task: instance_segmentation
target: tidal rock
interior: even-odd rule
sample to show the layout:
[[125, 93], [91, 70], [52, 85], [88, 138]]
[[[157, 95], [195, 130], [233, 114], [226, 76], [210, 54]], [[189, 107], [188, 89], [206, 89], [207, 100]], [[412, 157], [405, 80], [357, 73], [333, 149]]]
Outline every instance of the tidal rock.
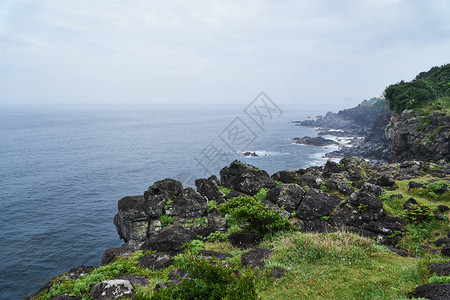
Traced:
[[285, 210], [290, 213], [294, 212], [298, 207], [305, 193], [305, 191], [297, 184], [292, 183], [290, 184], [283, 184], [268, 191], [266, 195], [266, 199], [274, 203], [280, 207], [284, 207]]
[[310, 137], [306, 136], [302, 138], [294, 138], [293, 140], [297, 141], [296, 142], [296, 144], [300, 144], [318, 146], [322, 146], [335, 145], [340, 144], [335, 141], [330, 139], [326, 139], [320, 136], [318, 137]]
[[318, 219], [321, 217], [330, 215], [334, 210], [338, 206], [342, 200], [338, 196], [331, 194], [325, 193], [320, 190], [311, 188], [306, 190], [305, 195], [298, 208], [296, 212], [296, 217], [302, 220], [309, 220]]
[[243, 266], [247, 266], [248, 265], [252, 267], [253, 268], [260, 268], [264, 267], [264, 264], [263, 259], [267, 258], [270, 254], [272, 251], [267, 249], [259, 248], [255, 248], [246, 253], [242, 254], [241, 257], [241, 261]]
[[253, 166], [243, 163], [239, 161], [235, 160], [229, 166], [225, 167], [220, 171], [221, 184], [226, 187], [250, 195], [255, 195], [262, 188], [271, 188], [275, 187], [275, 185], [267, 172], [263, 170], [258, 169]]
[[91, 288], [90, 292], [90, 296], [95, 300], [110, 300], [122, 298], [132, 298], [134, 292], [134, 288], [131, 283], [127, 280], [115, 279], [117, 280], [110, 280], [106, 281], [96, 284]]

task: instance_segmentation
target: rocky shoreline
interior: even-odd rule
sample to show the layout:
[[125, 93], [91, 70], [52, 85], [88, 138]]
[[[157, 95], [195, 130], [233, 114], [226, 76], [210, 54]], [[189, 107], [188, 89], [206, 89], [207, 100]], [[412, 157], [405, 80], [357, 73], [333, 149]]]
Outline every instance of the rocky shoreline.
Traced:
[[[405, 219], [389, 215], [379, 197], [387, 190], [395, 191], [400, 188], [395, 183], [399, 180], [409, 180], [411, 188], [418, 188], [413, 179], [429, 175], [447, 181], [437, 193], [447, 193], [450, 180], [450, 165], [442, 161], [438, 164], [427, 162], [407, 161], [382, 165], [369, 164], [362, 159], [351, 157], [335, 162], [329, 161], [323, 166], [316, 166], [305, 169], [279, 171], [270, 176], [267, 172], [250, 165], [235, 161], [220, 171], [220, 180], [215, 176], [195, 181], [196, 189], [183, 187], [180, 181], [168, 178], [154, 183], [141, 195], [124, 197], [118, 201], [118, 212], [113, 220], [119, 236], [125, 243], [122, 247], [107, 249], [102, 257], [101, 266], [107, 266], [119, 258], [132, 257], [136, 250], [153, 251], [139, 259], [139, 265], [158, 270], [173, 264], [174, 256], [183, 252], [184, 245], [196, 239], [207, 239], [211, 234], [224, 233], [228, 229], [227, 218], [219, 212], [217, 206], [241, 196], [260, 198], [265, 207], [280, 214], [285, 219], [292, 223], [299, 232], [327, 233], [339, 231], [351, 232], [375, 240], [379, 243], [388, 246], [391, 251], [403, 256], [416, 255], [395, 247], [407, 231]], [[122, 275], [112, 280], [103, 281], [90, 287], [90, 296], [94, 299], [115, 299], [119, 297], [131, 298], [137, 285], [148, 285], [147, 278], [140, 276]], [[230, 243], [239, 248], [252, 249], [243, 260], [249, 265], [264, 266], [262, 259], [270, 255], [270, 250], [257, 248], [262, 236], [255, 232], [245, 230], [231, 234], [227, 238]], [[88, 274], [98, 267], [80, 267], [67, 272], [66, 278], [77, 279]], [[189, 274], [174, 276], [171, 282], [156, 285], [155, 291], [189, 279]], [[60, 279], [55, 279], [26, 299], [38, 299], [39, 294], [48, 292]], [[443, 256], [450, 256], [450, 239], [442, 241], [440, 251]], [[433, 219], [444, 220], [441, 216], [449, 210], [446, 205], [433, 211]], [[412, 207], [415, 200], [411, 198], [402, 200], [405, 212]], [[51, 299], [79, 299], [68, 295], [54, 295]], [[200, 254], [207, 257], [227, 254], [212, 252]], [[450, 283], [438, 287], [450, 294]], [[400, 200], [403, 194], [395, 194]]]

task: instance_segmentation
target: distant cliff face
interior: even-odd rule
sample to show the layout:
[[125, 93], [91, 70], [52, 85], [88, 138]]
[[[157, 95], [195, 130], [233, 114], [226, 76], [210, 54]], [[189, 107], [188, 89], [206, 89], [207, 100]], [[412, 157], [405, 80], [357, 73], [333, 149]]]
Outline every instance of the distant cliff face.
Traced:
[[449, 141], [450, 135], [450, 117], [444, 112], [437, 111], [429, 112], [414, 112], [411, 110], [405, 110], [400, 114], [392, 113], [391, 119], [385, 130], [386, 137], [390, 142], [390, 147], [392, 155], [392, 160], [399, 162], [405, 160], [409, 160], [413, 159], [427, 161], [438, 161], [441, 159], [450, 159], [450, 145]]

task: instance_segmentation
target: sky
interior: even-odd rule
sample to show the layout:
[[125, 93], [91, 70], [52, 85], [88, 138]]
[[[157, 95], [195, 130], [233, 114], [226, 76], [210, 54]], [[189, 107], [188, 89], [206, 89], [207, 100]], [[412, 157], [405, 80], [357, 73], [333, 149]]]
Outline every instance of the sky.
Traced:
[[135, 103], [139, 104], [248, 103], [262, 90], [278, 104], [320, 105], [335, 104], [350, 106], [368, 98], [381, 95], [385, 87], [401, 80], [411, 80], [419, 72], [450, 62], [450, 1], [446, 0], [389, 0], [341, 1], [321, 0], [309, 1], [271, 0], [226, 1], [74, 0], [0, 0], [0, 104], [89, 104]]

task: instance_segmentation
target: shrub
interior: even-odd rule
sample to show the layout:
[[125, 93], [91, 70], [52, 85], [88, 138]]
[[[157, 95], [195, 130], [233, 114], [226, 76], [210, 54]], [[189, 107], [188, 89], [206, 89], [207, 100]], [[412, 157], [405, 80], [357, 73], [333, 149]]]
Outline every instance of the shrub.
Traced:
[[185, 251], [186, 253], [191, 254], [197, 254], [206, 247], [203, 241], [199, 240], [192, 240], [192, 241], [185, 243], [182, 247]]
[[431, 221], [434, 217], [431, 208], [426, 205], [422, 204], [418, 203], [420, 204], [415, 204], [411, 205], [410, 209], [405, 212], [405, 217], [412, 223], [419, 224], [417, 223], [427, 222]]
[[266, 197], [267, 191], [270, 189], [266, 188], [261, 188], [255, 196], [254, 194], [254, 198], [259, 201], [261, 201], [265, 199]]
[[160, 223], [161, 221], [161, 226], [167, 226], [173, 224], [174, 222], [173, 218], [170, 216], [165, 215], [161, 215], [159, 218]]
[[215, 209], [217, 209], [217, 201], [213, 200], [209, 200], [211, 201], [208, 201], [207, 206], [207, 211], [208, 213]]
[[278, 211], [272, 210], [259, 201], [249, 196], [241, 196], [232, 199], [220, 205], [218, 210], [223, 214], [228, 214], [230, 218], [234, 220], [239, 224], [246, 222], [248, 222], [250, 227], [258, 231], [263, 234], [276, 231], [289, 229], [293, 227], [292, 223], [282, 217]]
[[228, 235], [228, 234], [225, 233], [220, 231], [215, 231], [208, 235], [207, 240], [210, 242], [218, 242], [225, 241]]
[[232, 190], [223, 186], [220, 186], [218, 187], [221, 192], [228, 198], [228, 196], [231, 191]]
[[257, 299], [255, 284], [254, 273], [249, 270], [241, 271], [238, 276], [232, 268], [224, 267], [219, 264], [213, 264], [212, 262], [195, 257], [190, 257], [184, 269], [189, 273], [190, 279], [183, 281], [179, 284], [173, 285], [169, 285], [167, 289], [161, 289], [158, 293], [154, 293], [151, 298], [152, 300], [187, 299], [210, 299], [214, 300], [225, 299]]

